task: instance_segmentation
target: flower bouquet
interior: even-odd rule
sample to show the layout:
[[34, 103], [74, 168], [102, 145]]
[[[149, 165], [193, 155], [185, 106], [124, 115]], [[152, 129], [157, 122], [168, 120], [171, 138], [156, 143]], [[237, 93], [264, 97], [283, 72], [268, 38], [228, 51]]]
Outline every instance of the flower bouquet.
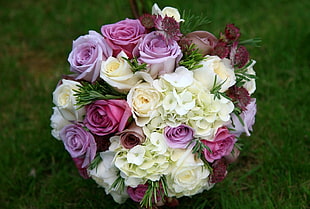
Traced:
[[72, 50], [68, 58], [72, 74], [63, 76], [53, 93], [53, 113], [51, 117], [52, 136], [63, 142], [65, 148], [72, 158], [81, 176], [86, 179], [91, 178], [119, 203], [123, 203], [128, 199], [138, 202], [142, 208], [150, 208], [165, 205], [177, 205], [177, 198], [195, 195], [211, 188], [226, 177], [228, 165], [238, 158], [240, 148], [239, 139], [244, 132], [249, 137], [255, 120], [256, 108], [256, 100], [252, 96], [255, 90], [255, 72], [253, 68], [255, 61], [251, 59], [245, 45], [251, 41], [240, 41], [240, 30], [233, 24], [228, 24], [218, 37], [206, 31], [192, 29], [203, 22], [207, 22], [207, 18], [191, 16], [182, 17], [176, 8], [166, 7], [162, 10], [154, 3], [151, 14], [145, 14], [137, 19], [126, 19], [119, 22], [101, 26], [101, 33], [93, 31], [74, 40]]

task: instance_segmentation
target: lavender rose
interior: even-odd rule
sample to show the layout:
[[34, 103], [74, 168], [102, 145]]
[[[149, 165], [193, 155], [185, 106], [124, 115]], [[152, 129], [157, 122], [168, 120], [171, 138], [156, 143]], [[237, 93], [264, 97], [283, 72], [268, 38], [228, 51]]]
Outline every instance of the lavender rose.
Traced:
[[176, 41], [172, 40], [168, 42], [163, 36], [154, 31], [144, 36], [142, 40], [139, 44], [135, 50], [135, 54], [139, 55], [138, 61], [144, 63], [148, 64], [149, 72], [152, 77], [155, 78], [160, 75], [173, 72], [176, 66], [176, 63], [181, 59], [182, 55], [181, 49]]
[[126, 53], [129, 58], [132, 58], [132, 52], [142, 35], [146, 32], [144, 27], [142, 25], [139, 20], [135, 20], [126, 18], [128, 19], [126, 19], [113, 24], [104, 25], [101, 27], [101, 31], [110, 46], [111, 46], [113, 50], [113, 56], [116, 57], [122, 50]]
[[202, 141], [205, 145], [209, 147], [212, 152], [206, 149], [204, 151], [204, 155], [207, 161], [211, 163], [215, 160], [221, 159], [222, 157], [230, 154], [234, 146], [235, 141], [236, 143], [235, 135], [231, 134], [226, 127], [222, 127], [218, 129], [216, 134], [215, 135], [214, 141], [202, 140]]
[[101, 61], [106, 59], [112, 55], [112, 50], [101, 35], [94, 31], [89, 31], [88, 35], [81, 36], [73, 42], [73, 47], [71, 53], [69, 54], [68, 61], [70, 64], [70, 70], [78, 74], [76, 78], [77, 80], [82, 79], [90, 82], [94, 82], [98, 78], [100, 71], [101, 65]]
[[118, 134], [120, 137], [120, 142], [123, 147], [127, 149], [130, 149], [137, 145], [142, 144], [145, 140], [145, 136], [141, 127], [139, 127], [133, 122], [129, 127]]
[[86, 168], [94, 158], [95, 157], [97, 148], [95, 140], [92, 134], [88, 132], [79, 124], [70, 124], [66, 126], [60, 131], [60, 137], [64, 144], [65, 148], [69, 153], [73, 159], [76, 158], [80, 158], [84, 159], [82, 165], [78, 165], [82, 168]]
[[186, 125], [183, 124], [176, 127], [168, 127], [170, 126], [165, 127], [164, 132], [164, 136], [169, 147], [174, 148], [185, 148], [187, 147], [189, 142], [193, 139], [194, 131], [192, 128]]
[[253, 98], [249, 101], [251, 102], [246, 106], [246, 110], [241, 113], [240, 116], [243, 121], [244, 125], [242, 125], [238, 117], [234, 114], [232, 114], [232, 119], [233, 125], [229, 126], [229, 128], [235, 129], [234, 130], [230, 132], [232, 133], [239, 137], [241, 134], [245, 132], [247, 136], [250, 136], [250, 131], [253, 131], [253, 126], [255, 122], [255, 116], [257, 111], [256, 104], [256, 100], [257, 99]]
[[129, 106], [125, 100], [98, 100], [86, 106], [86, 115], [84, 121], [86, 127], [93, 133], [97, 135], [102, 136], [117, 132], [123, 131], [127, 124], [128, 120], [131, 115], [131, 110]]
[[201, 53], [204, 55], [211, 55], [218, 41], [216, 37], [212, 34], [206, 31], [195, 31], [190, 33], [189, 33], [184, 37], [189, 40], [190, 40], [193, 45], [194, 43], [199, 50], [200, 54]]

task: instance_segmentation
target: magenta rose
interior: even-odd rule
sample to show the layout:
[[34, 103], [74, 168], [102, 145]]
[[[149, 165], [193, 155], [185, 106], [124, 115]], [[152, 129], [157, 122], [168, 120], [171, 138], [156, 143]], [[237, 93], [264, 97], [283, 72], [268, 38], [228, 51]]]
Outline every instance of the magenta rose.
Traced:
[[87, 81], [92, 82], [96, 81], [99, 76], [100, 72], [101, 65], [101, 61], [105, 61], [108, 57], [112, 56], [112, 50], [111, 48], [104, 39], [102, 35], [94, 31], [89, 31], [88, 35], [81, 36], [73, 42], [73, 47], [71, 53], [69, 54], [68, 61], [70, 64], [70, 70], [78, 74], [76, 78], [78, 80], [82, 79]]
[[84, 168], [86, 168], [94, 158], [96, 154], [97, 148], [95, 140], [92, 134], [84, 129], [81, 124], [69, 124], [64, 127], [60, 132], [60, 137], [64, 144], [65, 148], [69, 153], [73, 159], [75, 158], [79, 158], [83, 159], [83, 162], [79, 164], [79, 167]]
[[[131, 187], [127, 187], [127, 192], [129, 196], [133, 201], [137, 202], [141, 202], [148, 188], [148, 185], [146, 184], [140, 184], [135, 188]], [[156, 204], [157, 206], [161, 206], [163, 204], [162, 199], [162, 195], [160, 194], [164, 192], [160, 186], [160, 190], [158, 188], [157, 193], [157, 199]], [[153, 202], [154, 203], [155, 203], [154, 199]], [[160, 191], [161, 189], [163, 191]]]
[[139, 185], [135, 188], [131, 187], [127, 187], [127, 192], [131, 199], [136, 202], [140, 202], [143, 198], [148, 188], [148, 185], [146, 184], [141, 184]]
[[170, 126], [165, 127], [164, 132], [164, 136], [169, 147], [174, 148], [186, 148], [191, 140], [193, 139], [194, 131], [191, 127], [190, 127], [186, 125], [182, 124], [176, 127], [168, 127]]
[[77, 168], [80, 175], [81, 176], [85, 179], [86, 179], [90, 178], [87, 171], [87, 167], [82, 168], [84, 167], [82, 167], [84, 160], [83, 158], [72, 158], [75, 164], [76, 168]]
[[168, 42], [163, 36], [154, 31], [144, 36], [141, 41], [135, 49], [135, 55], [139, 56], [138, 60], [139, 62], [148, 64], [149, 74], [154, 78], [162, 74], [174, 72], [177, 63], [178, 63], [182, 56], [181, 48], [176, 41], [172, 40]]
[[131, 110], [129, 106], [125, 100], [98, 100], [86, 106], [86, 115], [84, 121], [85, 126], [93, 133], [97, 135], [102, 136], [117, 132], [124, 130], [131, 115]]
[[196, 31], [189, 33], [184, 37], [191, 41], [192, 44], [196, 44], [194, 45], [200, 50], [198, 51], [204, 55], [211, 55], [213, 51], [215, 46], [217, 45], [218, 39], [212, 34], [206, 31]]
[[120, 142], [123, 147], [127, 149], [130, 149], [137, 145], [142, 144], [145, 140], [145, 136], [141, 127], [139, 127], [133, 122], [128, 128], [124, 130], [117, 134], [120, 136]]
[[140, 21], [135, 19], [126, 19], [113, 24], [104, 25], [101, 27], [101, 31], [108, 43], [112, 48], [113, 50], [113, 54], [115, 57], [122, 51], [123, 51], [127, 54], [129, 58], [132, 58], [132, 52], [142, 35], [146, 33], [145, 27], [143, 27]]
[[203, 143], [207, 146], [208, 146], [211, 151], [211, 152], [207, 149], [204, 150], [204, 155], [207, 161], [211, 163], [215, 160], [221, 159], [222, 157], [230, 154], [233, 148], [235, 143], [237, 140], [235, 139], [235, 135], [231, 134], [226, 127], [222, 127], [218, 129], [216, 134], [215, 135], [214, 141], [202, 140]]
[[235, 114], [232, 114], [232, 125], [231, 125], [228, 127], [234, 130], [230, 132], [232, 133], [239, 137], [242, 133], [246, 133], [247, 136], [250, 136], [250, 131], [253, 131], [253, 126], [255, 122], [255, 116], [257, 111], [256, 104], [256, 100], [257, 99], [253, 98], [249, 101], [251, 102], [245, 107], [247, 109], [244, 111], [239, 115], [240, 117], [243, 121], [244, 125], [243, 126], [239, 119]]

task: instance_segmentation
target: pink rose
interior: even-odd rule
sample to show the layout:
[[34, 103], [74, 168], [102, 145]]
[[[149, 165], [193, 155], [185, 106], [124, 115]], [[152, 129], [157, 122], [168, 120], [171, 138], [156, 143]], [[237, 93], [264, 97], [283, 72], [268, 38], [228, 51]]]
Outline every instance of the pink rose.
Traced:
[[60, 132], [60, 137], [64, 144], [65, 148], [69, 153], [73, 159], [78, 158], [79, 158], [79, 163], [78, 168], [86, 168], [94, 158], [96, 154], [97, 148], [95, 140], [92, 134], [84, 129], [81, 124], [69, 124], [64, 127]]
[[128, 128], [124, 130], [117, 134], [120, 136], [120, 142], [123, 147], [127, 149], [130, 149], [137, 145], [142, 144], [145, 140], [145, 136], [141, 127], [139, 127], [133, 122]]
[[98, 100], [86, 106], [86, 115], [84, 121], [86, 127], [93, 133], [97, 135], [102, 136], [117, 132], [123, 131], [127, 124], [128, 120], [131, 115], [131, 110], [129, 106], [125, 100]]
[[215, 160], [221, 159], [222, 157], [230, 154], [234, 146], [234, 144], [237, 140], [235, 139], [235, 135], [229, 133], [228, 129], [226, 127], [222, 127], [218, 129], [216, 134], [215, 135], [214, 141], [202, 140], [203, 143], [210, 148], [211, 152], [207, 149], [204, 150], [204, 155], [207, 161], [211, 163]]
[[177, 63], [178, 63], [182, 56], [181, 48], [176, 41], [172, 40], [168, 42], [163, 36], [154, 31], [144, 36], [140, 43], [138, 45], [134, 52], [137, 54], [139, 62], [148, 64], [149, 74], [154, 78], [160, 75], [167, 73], [172, 73], [175, 69]]
[[239, 137], [242, 133], [246, 133], [247, 136], [251, 136], [250, 131], [253, 131], [253, 126], [255, 122], [255, 116], [257, 111], [256, 106], [256, 100], [257, 99], [253, 98], [249, 101], [251, 102], [245, 107], [247, 109], [244, 111], [239, 115], [240, 117], [243, 121], [244, 125], [243, 126], [239, 119], [235, 114], [232, 114], [232, 125], [231, 125], [228, 127], [235, 130], [231, 131], [231, 133], [232, 133]]
[[191, 140], [193, 139], [194, 131], [192, 128], [186, 125], [183, 124], [176, 127], [168, 127], [170, 126], [165, 127], [164, 132], [164, 136], [169, 147], [174, 148], [186, 148]]
[[94, 31], [89, 31], [89, 35], [80, 36], [77, 40], [73, 41], [73, 47], [71, 53], [69, 54], [68, 61], [70, 64], [70, 70], [78, 74], [76, 78], [77, 80], [82, 79], [87, 81], [92, 82], [96, 81], [99, 76], [101, 65], [101, 61], [106, 59], [112, 55], [112, 50], [108, 44], [107, 44], [102, 35]]
[[216, 37], [212, 34], [206, 31], [195, 31], [190, 33], [189, 33], [184, 37], [189, 40], [190, 40], [193, 45], [194, 43], [199, 50], [200, 54], [201, 53], [204, 55], [211, 55], [218, 41]]
[[105, 25], [101, 27], [101, 31], [108, 43], [112, 48], [113, 50], [113, 56], [115, 57], [122, 51], [123, 51], [127, 54], [129, 58], [132, 58], [132, 52], [142, 35], [146, 32], [140, 21], [135, 19], [130, 19], [126, 19], [118, 22], [117, 23]]

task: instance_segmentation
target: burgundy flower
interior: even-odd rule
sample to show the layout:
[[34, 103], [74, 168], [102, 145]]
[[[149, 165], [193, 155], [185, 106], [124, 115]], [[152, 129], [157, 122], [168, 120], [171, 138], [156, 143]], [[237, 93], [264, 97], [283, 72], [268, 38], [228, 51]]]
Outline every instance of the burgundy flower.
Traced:
[[235, 41], [239, 39], [237, 38], [239, 38], [241, 34], [240, 33], [240, 29], [233, 24], [227, 24], [225, 28], [225, 36], [228, 42], [229, 41]]
[[239, 46], [236, 51], [236, 53], [234, 57], [234, 65], [238, 67], [238, 68], [242, 68], [244, 65], [248, 63], [249, 59], [249, 54], [245, 46]]
[[139, 17], [139, 19], [141, 23], [146, 29], [150, 29], [155, 27], [155, 22], [154, 24], [155, 17], [154, 15], [148, 14], [143, 14], [143, 15]]
[[239, 107], [242, 111], [246, 110], [246, 106], [250, 103], [251, 98], [247, 90], [243, 87], [242, 87], [233, 86], [228, 89], [227, 94], [232, 100], [232, 102], [236, 103], [237, 107]]
[[222, 59], [228, 56], [230, 52], [229, 46], [228, 46], [226, 42], [221, 41], [219, 42], [218, 42], [214, 48], [213, 53], [212, 51], [212, 55], [216, 55]]
[[80, 176], [81, 176], [85, 179], [86, 179], [90, 178], [87, 171], [87, 167], [82, 167], [82, 163], [83, 165], [84, 159], [82, 158], [72, 158], [73, 162], [74, 160], [75, 165], [79, 172]]
[[216, 183], [220, 182], [226, 177], [227, 171], [227, 164], [225, 159], [223, 158], [219, 159], [221, 160], [217, 160], [212, 164], [213, 172], [210, 178], [210, 183]]
[[158, 15], [155, 20], [155, 27], [157, 30], [159, 34], [163, 35], [168, 42], [171, 40], [179, 41], [182, 35], [180, 31], [180, 27], [178, 22], [172, 17], [165, 16], [164, 19], [162, 16]]

